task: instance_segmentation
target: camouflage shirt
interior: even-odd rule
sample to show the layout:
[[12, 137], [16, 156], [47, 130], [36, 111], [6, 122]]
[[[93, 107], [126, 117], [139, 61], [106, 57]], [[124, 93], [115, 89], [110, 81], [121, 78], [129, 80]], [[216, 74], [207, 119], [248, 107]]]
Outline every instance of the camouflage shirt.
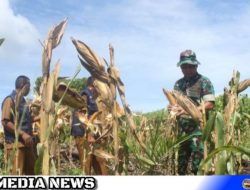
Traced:
[[198, 105], [201, 103], [201, 100], [206, 101], [215, 101], [214, 90], [214, 88], [211, 82], [208, 78], [197, 73], [195, 76], [190, 79], [185, 79], [184, 77], [178, 80], [175, 84], [174, 89], [181, 92], [190, 98]]

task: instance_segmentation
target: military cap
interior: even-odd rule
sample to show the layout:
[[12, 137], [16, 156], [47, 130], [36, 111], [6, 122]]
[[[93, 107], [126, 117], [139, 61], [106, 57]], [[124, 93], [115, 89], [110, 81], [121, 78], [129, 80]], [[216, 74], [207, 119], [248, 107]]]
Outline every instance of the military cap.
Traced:
[[196, 55], [195, 52], [194, 52], [191, 50], [186, 50], [180, 53], [180, 60], [177, 64], [178, 67], [182, 65], [182, 64], [186, 64], [197, 65], [201, 63], [196, 59]]

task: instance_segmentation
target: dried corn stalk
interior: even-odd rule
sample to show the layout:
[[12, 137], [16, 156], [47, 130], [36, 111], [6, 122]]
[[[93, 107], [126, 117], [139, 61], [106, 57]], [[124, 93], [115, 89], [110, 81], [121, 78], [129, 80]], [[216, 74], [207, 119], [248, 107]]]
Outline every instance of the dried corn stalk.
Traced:
[[145, 116], [141, 116], [140, 121], [141, 121], [140, 126], [140, 130], [138, 135], [141, 142], [146, 142], [144, 141], [148, 138], [150, 130], [149, 126], [147, 122], [147, 118]]
[[[112, 125], [113, 127], [113, 139], [114, 145], [113, 143], [114, 151], [114, 161], [115, 175], [119, 175], [118, 169], [119, 167], [119, 156], [118, 158], [119, 150], [119, 143], [120, 145], [118, 134], [118, 119], [117, 115], [115, 111], [116, 93], [116, 84], [115, 80], [111, 77], [111, 72], [107, 72], [109, 73], [110, 80], [111, 78], [110, 82], [109, 87], [110, 85], [110, 90], [112, 94], [112, 103], [111, 112], [114, 118]], [[110, 45], [109, 44], [110, 60], [110, 67], [108, 71], [111, 71], [111, 68], [113, 68], [115, 64], [114, 61], [114, 50], [112, 46]]]
[[43, 76], [47, 75], [48, 78], [50, 67], [50, 63], [52, 55], [52, 50], [58, 46], [63, 36], [64, 31], [67, 23], [67, 19], [61, 22], [61, 23], [56, 26], [52, 27], [52, 28], [49, 32], [48, 36], [44, 43], [43, 60], [42, 59], [43, 72]]
[[133, 119], [133, 115], [132, 112], [129, 107], [128, 103], [126, 101], [125, 92], [125, 88], [124, 84], [120, 78], [120, 77], [116, 71], [114, 72], [114, 70], [117, 70], [117, 68], [113, 68], [113, 71], [110, 72], [112, 72], [116, 74], [112, 77], [115, 78], [117, 88], [123, 105], [125, 114], [127, 118], [129, 125], [133, 135], [144, 151], [145, 152], [147, 151], [146, 146], [139, 138], [136, 132], [136, 127], [135, 123]]
[[231, 124], [229, 123], [232, 121], [230, 121], [233, 114], [236, 110], [237, 99], [237, 95], [235, 93], [231, 92], [230, 91], [227, 95], [227, 103], [224, 109], [224, 118], [226, 126], [228, 126], [229, 129]]
[[[234, 127], [232, 123], [232, 119], [231, 119], [234, 115], [236, 111], [238, 102], [238, 96], [239, 87], [240, 73], [237, 71], [233, 71], [233, 75], [229, 83], [230, 87], [230, 89], [229, 90], [225, 89], [224, 95], [226, 100], [227, 100], [224, 110], [224, 118], [226, 129], [226, 134], [225, 141], [227, 144], [233, 139], [234, 131]], [[244, 82], [244, 80], [242, 84], [244, 84], [245, 83], [245, 86], [241, 85], [241, 90], [246, 87], [246, 81]]]
[[44, 175], [49, 175], [50, 168], [49, 165], [49, 148], [48, 139], [45, 134], [48, 134], [49, 118], [50, 110], [51, 112], [51, 107], [52, 97], [56, 79], [55, 79], [58, 75], [58, 70], [59, 66], [56, 66], [53, 76], [49, 76], [50, 70], [50, 63], [52, 56], [52, 50], [58, 46], [61, 40], [67, 23], [67, 19], [66, 19], [63, 21], [58, 25], [54, 27], [50, 30], [47, 38], [44, 42], [44, 46], [42, 60], [42, 65], [43, 81], [41, 87], [41, 93], [40, 93], [42, 97], [41, 112], [41, 143], [43, 144], [44, 150], [43, 162], [42, 173]]
[[127, 102], [126, 103], [125, 90], [125, 86], [120, 77], [120, 74], [118, 68], [115, 67], [114, 64], [109, 68], [108, 72], [109, 71], [110, 78], [115, 82], [116, 87], [118, 91], [123, 105], [125, 114], [128, 120], [129, 125], [132, 132], [132, 133], [137, 141], [146, 153], [146, 150], [147, 152], [145, 144], [142, 142], [136, 132], [136, 126], [133, 119], [133, 115], [131, 111]]
[[93, 84], [98, 93], [98, 94], [100, 97], [103, 103], [105, 104], [109, 111], [111, 111], [112, 107], [113, 100], [113, 96], [109, 87], [108, 84], [105, 83], [99, 80], [94, 80], [94, 83]]
[[[86, 98], [83, 97], [78, 94], [75, 90], [68, 88], [67, 89], [67, 85], [63, 83], [59, 83], [61, 84], [57, 85], [55, 92], [54, 90], [53, 99], [56, 103], [57, 102], [63, 97], [62, 102], [60, 102], [64, 105], [70, 106], [71, 107], [77, 109], [87, 108], [87, 103]], [[64, 92], [66, 91], [66, 93]], [[65, 93], [65, 96], [64, 94]]]
[[117, 115], [118, 119], [119, 118], [125, 115], [124, 109], [120, 107], [120, 106], [117, 101], [115, 101], [114, 110]]
[[103, 150], [98, 149], [94, 149], [96, 150], [93, 150], [93, 154], [98, 157], [106, 159], [114, 159], [114, 156], [108, 153]]
[[[125, 89], [124, 85], [119, 76], [119, 71], [114, 65], [113, 57], [111, 54], [111, 61], [109, 69], [108, 67], [108, 72], [105, 71], [104, 66], [105, 60], [99, 58], [87, 45], [80, 41], [72, 38], [72, 41], [81, 57], [79, 56], [81, 63], [90, 73], [93, 77], [99, 81], [103, 82], [106, 86], [105, 87], [100, 85], [101, 83], [97, 82], [95, 85], [102, 97], [101, 98], [103, 102], [107, 107], [109, 113], [114, 113], [115, 105], [114, 101], [116, 97], [116, 88], [117, 88], [121, 98], [123, 105], [125, 113], [128, 119], [129, 125], [132, 131], [132, 133], [141, 146], [143, 147], [144, 151], [146, 151], [146, 147], [143, 142], [140, 141], [136, 133], [136, 128], [135, 124], [133, 120], [132, 112], [130, 110], [125, 98]], [[113, 49], [110, 45], [110, 53], [113, 54]], [[116, 142], [115, 147], [119, 147]], [[116, 120], [116, 116], [113, 118]], [[109, 94], [109, 97], [106, 95]], [[111, 106], [110, 104], [111, 101]], [[116, 156], [117, 158], [117, 153]]]
[[39, 96], [36, 92], [32, 101], [29, 106], [29, 110], [30, 108], [32, 118], [34, 118], [32, 124], [33, 135], [38, 136], [40, 135], [40, 118], [41, 102], [41, 96]]
[[[19, 107], [24, 95], [26, 90], [27, 90], [27, 86], [25, 85], [23, 88], [18, 91], [17, 91], [15, 99], [15, 128], [14, 133], [15, 131], [15, 139], [14, 150], [16, 154], [15, 153], [15, 157], [14, 161], [16, 166], [18, 166], [19, 151], [17, 151], [19, 142], [18, 141], [18, 136], [19, 136], [18, 134], [20, 129], [19, 128], [19, 118], [23, 116], [20, 116], [19, 113]], [[19, 171], [20, 173], [20, 168], [16, 168], [17, 173]], [[25, 108], [28, 109], [28, 107]], [[18, 176], [18, 173], [17, 174]]]
[[103, 82], [108, 83], [110, 79], [105, 70], [105, 66], [104, 65], [105, 63], [103, 59], [102, 59], [84, 43], [78, 40], [76, 40], [73, 38], [71, 38], [72, 41], [81, 57], [79, 56], [78, 56], [83, 67], [87, 69], [93, 77]]
[[113, 96], [112, 95], [109, 84], [110, 84], [110, 79], [108, 74], [105, 70], [105, 63], [104, 59], [102, 59], [90, 48], [84, 43], [78, 40], [71, 38], [73, 43], [81, 57], [79, 56], [80, 61], [84, 68], [86, 68], [90, 73], [96, 80], [94, 81], [94, 85], [103, 102], [109, 109], [111, 112]]

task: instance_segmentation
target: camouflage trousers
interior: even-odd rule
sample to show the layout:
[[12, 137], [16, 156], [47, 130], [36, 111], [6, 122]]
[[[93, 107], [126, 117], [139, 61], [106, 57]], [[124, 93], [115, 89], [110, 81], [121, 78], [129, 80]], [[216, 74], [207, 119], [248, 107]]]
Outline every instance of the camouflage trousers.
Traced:
[[181, 144], [178, 153], [178, 174], [181, 175], [186, 175], [187, 173], [187, 169], [190, 158], [191, 158], [192, 166], [192, 171], [194, 175], [196, 175], [198, 171], [199, 165], [202, 159], [203, 159], [204, 147], [203, 145], [201, 133], [199, 125], [192, 120], [188, 118], [178, 118], [179, 136], [195, 134], [192, 138], [182, 143]]

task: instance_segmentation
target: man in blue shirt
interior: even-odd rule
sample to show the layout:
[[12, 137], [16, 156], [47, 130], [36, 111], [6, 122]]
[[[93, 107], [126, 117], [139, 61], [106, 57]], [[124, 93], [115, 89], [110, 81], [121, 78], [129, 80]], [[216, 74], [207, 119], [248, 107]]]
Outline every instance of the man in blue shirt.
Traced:
[[[84, 168], [86, 174], [89, 175], [91, 174], [91, 167], [93, 167], [96, 174], [99, 175], [105, 175], [107, 174], [106, 167], [106, 160], [103, 158], [97, 157], [93, 155], [92, 154], [87, 156], [86, 162], [84, 164], [84, 147], [86, 124], [81, 122], [78, 117], [78, 112], [81, 110], [79, 110], [73, 112], [72, 127], [71, 133], [73, 137], [74, 135], [76, 145], [79, 153], [80, 163], [81, 163], [81, 167]], [[93, 84], [94, 80], [93, 77], [89, 77], [86, 83], [86, 87], [80, 93], [81, 96], [85, 96], [87, 100], [87, 114], [88, 120], [94, 113], [98, 112], [98, 108], [96, 102], [96, 92], [95, 88]], [[87, 142], [91, 144], [95, 143], [95, 137], [91, 134], [87, 134]]]
[[[5, 144], [7, 152], [7, 160], [12, 160], [13, 165], [12, 166], [12, 175], [34, 175], [35, 155], [33, 149], [34, 144], [32, 136], [32, 120], [30, 111], [24, 97], [21, 97], [20, 104], [16, 105], [16, 96], [20, 91], [24, 92], [23, 96], [27, 96], [30, 90], [30, 79], [26, 76], [22, 75], [17, 77], [15, 84], [15, 90], [8, 96], [4, 100], [2, 104], [2, 116], [1, 121], [4, 128], [5, 140]], [[15, 143], [16, 138], [18, 139], [17, 152], [13, 155]], [[15, 107], [18, 106], [18, 125], [16, 122], [16, 118], [17, 113], [15, 113]], [[17, 127], [18, 137], [15, 137], [15, 128]], [[16, 162], [15, 160], [16, 156], [18, 156]]]

